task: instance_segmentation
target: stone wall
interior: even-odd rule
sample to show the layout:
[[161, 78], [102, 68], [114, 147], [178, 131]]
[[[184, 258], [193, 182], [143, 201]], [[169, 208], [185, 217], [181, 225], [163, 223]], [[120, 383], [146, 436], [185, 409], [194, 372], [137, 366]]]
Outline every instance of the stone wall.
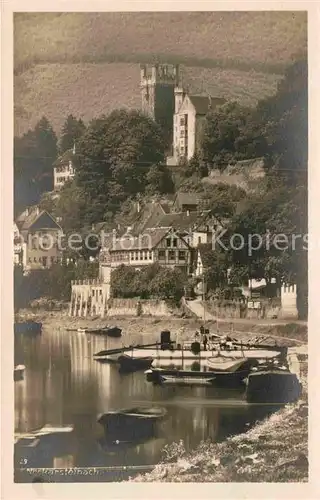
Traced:
[[112, 298], [107, 302], [108, 313], [107, 311], [108, 316], [170, 316], [174, 311], [169, 307], [165, 301], [161, 300], [156, 300], [122, 299]]
[[221, 318], [234, 318], [257, 319], [273, 319], [282, 318], [286, 319], [286, 311], [281, 307], [281, 303], [279, 299], [268, 300], [262, 299], [255, 299], [245, 302], [238, 300], [231, 301], [221, 300], [217, 300], [209, 301], [206, 303], [208, 311], [214, 316]]

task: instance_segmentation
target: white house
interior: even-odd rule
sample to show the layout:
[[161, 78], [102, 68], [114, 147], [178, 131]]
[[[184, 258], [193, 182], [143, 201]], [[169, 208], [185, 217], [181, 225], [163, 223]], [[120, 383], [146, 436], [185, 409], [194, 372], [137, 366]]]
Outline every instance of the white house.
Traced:
[[75, 147], [67, 151], [61, 156], [57, 159], [53, 166], [54, 168], [54, 190], [58, 191], [63, 187], [66, 182], [72, 180], [75, 175], [75, 168], [76, 158]]
[[191, 159], [197, 151], [197, 142], [201, 132], [205, 117], [209, 110], [225, 103], [227, 101], [223, 98], [198, 95], [187, 95], [181, 87], [175, 87], [175, 111], [173, 119], [173, 154], [176, 159], [182, 158]]

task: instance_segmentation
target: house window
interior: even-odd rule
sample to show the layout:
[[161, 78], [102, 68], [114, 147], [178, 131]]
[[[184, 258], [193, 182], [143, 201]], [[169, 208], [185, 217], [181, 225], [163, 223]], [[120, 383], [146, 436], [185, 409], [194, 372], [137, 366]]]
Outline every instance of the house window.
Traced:
[[54, 264], [55, 258], [53, 257], [51, 257], [51, 264]]
[[166, 245], [167, 247], [171, 247], [171, 238], [167, 238], [166, 241]]
[[30, 264], [31, 262], [31, 258], [29, 256], [28, 261]]
[[133, 252], [131, 252], [131, 260], [135, 260], [135, 253]]
[[179, 260], [185, 261], [186, 259], [186, 255], [185, 251], [179, 251], [179, 256], [178, 254]]
[[163, 250], [159, 250], [158, 255], [159, 260], [165, 260], [165, 251]]
[[152, 260], [152, 253], [153, 252], [149, 251], [149, 260]]
[[201, 236], [198, 236], [198, 244], [201, 244], [202, 240], [201, 241]]
[[185, 124], [185, 120], [184, 116], [180, 118], [180, 126], [183, 126]]
[[38, 258], [34, 257], [34, 261], [36, 264], [37, 260], [37, 259]]
[[175, 251], [171, 251], [173, 250], [169, 251], [169, 256], [168, 254], [169, 260], [175, 260]]
[[47, 257], [44, 256], [42, 259], [43, 266], [46, 267], [47, 265]]
[[172, 242], [172, 246], [175, 247], [177, 247], [177, 238], [173, 238]]
[[148, 252], [146, 251], [144, 251], [144, 260], [147, 260], [148, 258]]

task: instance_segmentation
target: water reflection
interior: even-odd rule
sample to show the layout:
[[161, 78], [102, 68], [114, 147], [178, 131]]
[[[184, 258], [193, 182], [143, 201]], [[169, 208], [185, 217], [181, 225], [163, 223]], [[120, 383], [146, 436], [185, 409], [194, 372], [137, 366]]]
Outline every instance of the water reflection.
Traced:
[[[252, 416], [241, 392], [232, 390], [220, 390], [208, 387], [158, 387], [146, 382], [143, 371], [121, 376], [116, 365], [99, 363], [93, 360], [93, 354], [101, 350], [122, 345], [120, 340], [60, 330], [52, 331], [44, 330], [42, 335], [34, 338], [19, 336], [16, 341], [15, 359], [26, 366], [25, 379], [15, 383], [15, 431], [21, 433], [38, 429], [49, 423], [55, 426], [74, 425], [73, 435], [64, 436], [62, 442], [55, 438], [50, 440], [42, 438], [32, 447], [15, 450], [16, 467], [103, 467], [156, 464], [162, 457], [164, 445], [183, 439], [186, 448], [194, 447], [204, 439], [218, 440], [233, 432], [245, 429]], [[103, 428], [97, 422], [98, 415], [107, 411], [142, 404], [164, 406], [167, 410], [167, 418], [157, 426], [156, 434], [146, 441], [129, 446], [116, 447], [106, 444]], [[102, 481], [123, 479], [134, 473], [111, 471], [98, 476], [54, 477], [55, 481], [73, 480]], [[33, 478], [20, 471], [15, 480], [26, 481]]]

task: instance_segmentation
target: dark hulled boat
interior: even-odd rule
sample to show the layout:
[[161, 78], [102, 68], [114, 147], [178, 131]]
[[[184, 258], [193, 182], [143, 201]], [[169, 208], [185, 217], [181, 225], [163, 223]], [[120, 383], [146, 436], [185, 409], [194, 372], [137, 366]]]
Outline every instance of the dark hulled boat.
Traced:
[[223, 387], [236, 387], [244, 385], [244, 381], [248, 375], [249, 371], [249, 367], [244, 369], [232, 372], [224, 371], [192, 371], [172, 369], [168, 370], [164, 369], [150, 369], [145, 372], [146, 374], [147, 381], [160, 385], [201, 385]]
[[151, 357], [131, 357], [124, 354], [118, 358], [119, 370], [120, 372], [124, 373], [128, 373], [141, 370], [146, 370], [150, 368], [154, 359]]
[[122, 329], [116, 326], [112, 327], [110, 327], [106, 326], [106, 327], [90, 329], [91, 328], [84, 328], [80, 330], [81, 332], [85, 333], [89, 333], [99, 335], [106, 335], [110, 337], [116, 338], [120, 338], [122, 334]]
[[102, 415], [98, 418], [98, 423], [102, 425], [104, 429], [106, 439], [110, 442], [120, 442], [131, 441], [145, 438], [154, 432], [154, 428], [157, 422], [165, 417], [167, 411], [163, 408], [158, 407], [146, 408], [142, 407], [142, 408], [137, 407], [135, 408], [118, 410], [109, 412]]

